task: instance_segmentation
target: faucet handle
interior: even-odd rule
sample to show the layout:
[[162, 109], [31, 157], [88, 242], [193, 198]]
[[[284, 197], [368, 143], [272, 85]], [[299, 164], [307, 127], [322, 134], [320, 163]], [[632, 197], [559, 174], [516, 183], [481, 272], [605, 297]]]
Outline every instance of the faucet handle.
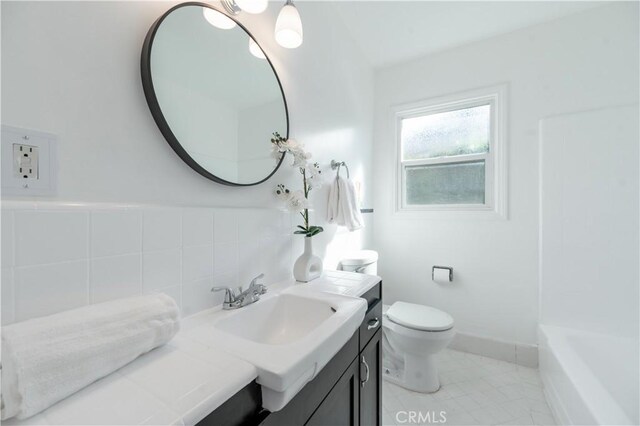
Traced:
[[252, 286], [256, 285], [258, 280], [264, 278], [264, 273], [260, 273], [260, 274], [251, 280], [250, 285], [251, 286]]
[[236, 298], [236, 296], [234, 290], [229, 287], [223, 286], [219, 286], [221, 287], [214, 287], [210, 290], [213, 292], [225, 291], [225, 295], [224, 302], [227, 303], [232, 303]]
[[264, 294], [268, 291], [267, 290], [266, 286], [262, 284], [257, 282], [260, 279], [264, 277], [264, 273], [261, 273], [253, 279], [252, 278], [251, 282], [249, 286], [249, 289], [254, 291], [259, 294]]

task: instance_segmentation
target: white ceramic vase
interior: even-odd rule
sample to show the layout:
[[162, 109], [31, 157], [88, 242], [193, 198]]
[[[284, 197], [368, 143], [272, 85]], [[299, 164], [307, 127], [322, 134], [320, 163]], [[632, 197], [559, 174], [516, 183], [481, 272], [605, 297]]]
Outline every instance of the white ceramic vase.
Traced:
[[294, 264], [293, 274], [296, 281], [303, 282], [308, 282], [317, 278], [322, 274], [323, 266], [322, 260], [313, 254], [312, 237], [305, 237], [305, 246], [303, 254], [298, 258]]

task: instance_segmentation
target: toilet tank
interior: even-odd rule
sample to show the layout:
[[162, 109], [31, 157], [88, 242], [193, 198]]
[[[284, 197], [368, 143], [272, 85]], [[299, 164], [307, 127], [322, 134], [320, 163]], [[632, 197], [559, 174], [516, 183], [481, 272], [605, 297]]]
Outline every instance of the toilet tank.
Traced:
[[347, 254], [340, 262], [339, 269], [344, 271], [362, 273], [364, 274], [377, 275], [377, 269], [378, 253], [373, 250], [361, 250]]

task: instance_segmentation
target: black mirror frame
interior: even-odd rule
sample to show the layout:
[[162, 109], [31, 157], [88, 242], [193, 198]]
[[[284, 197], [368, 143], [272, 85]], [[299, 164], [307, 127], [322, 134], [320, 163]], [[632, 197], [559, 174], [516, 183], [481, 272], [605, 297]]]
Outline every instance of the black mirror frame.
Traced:
[[[231, 16], [205, 3], [199, 2], [185, 2], [172, 7], [153, 23], [145, 38], [141, 55], [141, 70], [142, 84], [146, 100], [153, 117], [162, 134], [171, 147], [182, 160], [195, 171], [204, 177], [218, 183], [230, 186], [253, 186], [265, 182], [275, 174], [284, 160], [285, 155], [283, 154], [272, 172], [262, 180], [253, 183], [245, 184], [225, 180], [211, 173], [195, 161], [182, 146], [168, 124], [162, 112], [153, 85], [151, 70], [151, 51], [156, 33], [160, 25], [168, 15], [177, 9], [188, 6], [197, 6], [209, 8], [223, 14], [234, 21], [238, 26], [262, 48], [247, 28]], [[270, 59], [265, 52], [265, 57], [271, 68], [279, 85], [283, 100], [287, 125], [286, 138], [289, 134], [289, 116], [287, 102], [281, 81]]]

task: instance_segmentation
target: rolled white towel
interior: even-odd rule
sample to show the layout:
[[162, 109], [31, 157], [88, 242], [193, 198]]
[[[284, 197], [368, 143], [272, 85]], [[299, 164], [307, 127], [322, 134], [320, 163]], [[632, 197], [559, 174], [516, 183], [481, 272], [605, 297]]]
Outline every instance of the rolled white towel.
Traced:
[[174, 300], [164, 293], [146, 296], [127, 298], [89, 306], [2, 327], [2, 401], [1, 420], [15, 417], [22, 419], [32, 416], [132, 361], [141, 355], [168, 342], [179, 331], [179, 310]]
[[350, 231], [354, 231], [364, 227], [364, 221], [358, 205], [357, 195], [354, 183], [350, 179], [346, 179], [338, 175], [330, 188], [327, 213], [327, 221], [330, 223], [335, 223], [340, 226], [345, 226]]

